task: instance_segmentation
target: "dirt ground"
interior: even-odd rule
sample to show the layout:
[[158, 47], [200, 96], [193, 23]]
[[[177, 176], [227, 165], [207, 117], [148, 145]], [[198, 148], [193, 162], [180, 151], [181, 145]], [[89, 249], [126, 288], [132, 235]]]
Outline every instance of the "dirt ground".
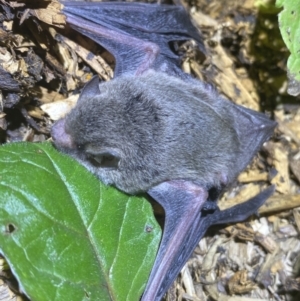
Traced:
[[[194, 24], [201, 30], [207, 53], [200, 53], [193, 40], [180, 45], [183, 69], [194, 76], [215, 85], [220, 92], [234, 102], [255, 110], [263, 111], [278, 123], [275, 133], [232, 187], [219, 202], [219, 208], [224, 209], [249, 199], [270, 184], [276, 184], [276, 192], [259, 211], [259, 215], [243, 223], [226, 227], [215, 227], [209, 230], [196, 249], [167, 295], [165, 300], [217, 300], [221, 301], [290, 300], [300, 300], [300, 242], [299, 238], [300, 224], [300, 150], [300, 106], [299, 97], [293, 97], [287, 94], [286, 62], [289, 54], [280, 36], [276, 10], [263, 11], [256, 8], [254, 0], [235, 1], [231, 0], [194, 0], [187, 2], [178, 1], [189, 11]], [[47, 13], [31, 1], [0, 1], [0, 75], [2, 79], [0, 85], [0, 142], [27, 141], [44, 141], [50, 139], [50, 128], [54, 121], [60, 119], [76, 102], [80, 88], [97, 73], [103, 81], [113, 77], [113, 58], [109, 53], [94, 43], [80, 36], [51, 25], [54, 17], [60, 22], [55, 6], [47, 9]], [[0, 300], [20, 300], [25, 297], [15, 295], [4, 283], [0, 288]], [[1, 271], [1, 264], [5, 262], [0, 258], [0, 278], [10, 278]], [[40, 21], [51, 15], [52, 19], [47, 24]], [[83, 59], [89, 51], [95, 54], [89, 59]]]

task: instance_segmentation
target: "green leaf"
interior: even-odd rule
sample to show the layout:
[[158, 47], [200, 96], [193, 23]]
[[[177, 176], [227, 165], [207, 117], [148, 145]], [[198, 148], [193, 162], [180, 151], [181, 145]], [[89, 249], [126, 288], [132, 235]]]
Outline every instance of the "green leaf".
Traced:
[[279, 24], [282, 37], [287, 47], [291, 53], [287, 63], [288, 73], [290, 79], [288, 92], [292, 95], [296, 95], [300, 94], [300, 0], [276, 0], [276, 6], [279, 7], [283, 6], [283, 10], [279, 13]]
[[114, 188], [105, 186], [84, 168], [71, 158], [58, 152], [49, 143], [39, 144], [16, 143], [0, 146], [0, 249], [20, 283], [22, 290], [33, 300], [39, 301], [48, 300], [73, 300], [110, 300], [131, 301], [138, 300], [143, 291], [155, 257], [160, 238], [160, 229], [154, 218], [151, 206], [145, 199], [124, 194]]

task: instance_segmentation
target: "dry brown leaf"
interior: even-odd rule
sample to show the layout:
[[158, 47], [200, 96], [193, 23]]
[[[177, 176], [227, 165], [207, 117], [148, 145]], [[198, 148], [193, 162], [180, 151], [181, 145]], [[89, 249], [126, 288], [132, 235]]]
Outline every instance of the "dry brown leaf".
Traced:
[[277, 191], [283, 194], [289, 194], [291, 190], [290, 181], [289, 171], [288, 152], [284, 147], [282, 147], [281, 143], [270, 143], [270, 147], [272, 148], [271, 154], [273, 159], [273, 163], [275, 168], [277, 172], [276, 176], [271, 180], [271, 183], [276, 185], [276, 191]]
[[226, 53], [222, 47], [218, 44], [214, 48], [212, 52], [212, 62], [220, 71], [217, 75], [215, 79], [216, 84], [225, 95], [230, 99], [234, 100], [237, 104], [245, 106], [254, 110], [259, 110], [258, 100], [258, 96], [255, 90], [248, 90], [249, 87], [244, 87], [242, 83], [237, 75], [234, 71], [233, 66], [233, 62]]
[[262, 246], [268, 253], [272, 253], [276, 251], [278, 249], [278, 245], [277, 244], [274, 240], [274, 239], [269, 236], [266, 236], [261, 234], [257, 232], [256, 231], [254, 238], [254, 240]]
[[40, 101], [42, 103], [49, 103], [65, 99], [65, 98], [63, 95], [56, 91], [52, 91], [41, 86], [36, 86], [32, 88], [30, 92], [31, 92], [32, 97], [34, 97]]
[[78, 56], [82, 58], [93, 70], [95, 70], [100, 77], [107, 81], [113, 77], [113, 72], [111, 68], [105, 61], [101, 56], [96, 56], [90, 52], [86, 49], [75, 43], [69, 39], [65, 37], [62, 37], [62, 41], [77, 53]]
[[26, 106], [27, 111], [29, 115], [30, 116], [37, 119], [43, 120], [44, 118], [44, 112], [39, 108], [35, 106], [31, 106], [30, 105]]
[[293, 210], [293, 214], [295, 221], [296, 227], [297, 225], [298, 232], [300, 232], [300, 208], [296, 208], [294, 209]]
[[51, 103], [47, 103], [41, 106], [41, 108], [44, 112], [48, 114], [53, 121], [58, 120], [62, 118], [75, 106], [77, 101], [79, 97], [79, 95], [73, 95], [68, 98], [63, 100], [56, 101]]
[[298, 153], [292, 157], [291, 156], [290, 163], [290, 167], [293, 173], [297, 179], [300, 184], [300, 152]]
[[241, 173], [238, 177], [238, 181], [241, 183], [248, 183], [260, 181], [264, 181], [264, 182], [268, 181], [269, 176], [268, 172], [263, 172], [257, 169], [247, 169], [247, 170]]
[[66, 17], [61, 12], [62, 7], [63, 9], [63, 5], [59, 2], [54, 0], [52, 1], [51, 1], [47, 7], [48, 8], [35, 9], [30, 11], [30, 13], [45, 23], [50, 25], [54, 25], [59, 27], [63, 27], [66, 23]]
[[244, 241], [253, 241], [254, 239], [255, 234], [252, 228], [249, 224], [245, 224], [239, 223], [238, 224], [226, 227], [224, 230], [228, 232], [231, 236], [232, 237], [236, 237]]
[[186, 265], [185, 265], [181, 271], [181, 275], [184, 286], [187, 294], [191, 297], [196, 297], [196, 294], [194, 286], [192, 277], [189, 270]]
[[228, 286], [229, 292], [231, 295], [236, 294], [240, 294], [247, 293], [254, 289], [256, 285], [255, 283], [248, 279], [248, 274], [246, 270], [240, 270], [242, 271], [237, 271], [230, 279], [228, 283]]
[[224, 210], [233, 206], [244, 202], [255, 196], [262, 190], [260, 185], [252, 183], [245, 185], [242, 188], [235, 197], [228, 197], [226, 194], [218, 203], [218, 205], [221, 210]]
[[284, 211], [295, 208], [300, 206], [300, 194], [294, 195], [290, 195], [286, 194], [288, 195], [274, 195], [269, 198], [263, 206], [259, 208], [258, 212], [261, 214]]
[[275, 280], [275, 276], [274, 274], [277, 270], [278, 269], [272, 267], [275, 266], [282, 266], [282, 255], [279, 251], [279, 253], [268, 254], [262, 267], [257, 277], [257, 281], [262, 284], [263, 284], [265, 288], [270, 287], [274, 284]]

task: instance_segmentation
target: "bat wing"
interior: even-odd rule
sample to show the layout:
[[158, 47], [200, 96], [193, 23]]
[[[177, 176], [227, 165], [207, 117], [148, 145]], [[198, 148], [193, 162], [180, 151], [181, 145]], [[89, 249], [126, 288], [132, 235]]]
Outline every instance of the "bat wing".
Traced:
[[233, 115], [232, 119], [233, 125], [236, 131], [239, 141], [240, 149], [239, 154], [236, 158], [236, 164], [237, 168], [233, 172], [232, 178], [236, 178], [241, 171], [245, 169], [248, 164], [259, 150], [264, 142], [272, 135], [277, 123], [269, 119], [266, 115], [233, 103], [230, 103], [231, 111]]
[[190, 21], [189, 16], [182, 6], [162, 5], [139, 3], [105, 2], [87, 2], [65, 1], [63, 11], [67, 18], [67, 22], [77, 31], [90, 38], [104, 47], [114, 55], [116, 62], [115, 77], [125, 73], [134, 74], [141, 74], [149, 68], [175, 75], [184, 76], [184, 74], [179, 67], [179, 61], [178, 57], [171, 49], [169, 43], [172, 41], [179, 41], [193, 39], [197, 41], [200, 49], [204, 52], [204, 47], [200, 34]]
[[222, 224], [234, 222], [239, 222], [244, 220], [257, 211], [257, 210], [274, 191], [273, 185], [248, 201], [223, 211], [217, 210], [210, 214], [201, 211], [208, 197], [208, 193], [202, 188], [190, 182], [182, 180], [161, 183], [147, 192], [164, 207], [166, 216], [164, 232], [159, 250], [152, 270], [143, 296], [141, 301], [160, 301], [179, 273], [185, 263], [191, 255], [193, 251], [209, 227], [216, 224]]

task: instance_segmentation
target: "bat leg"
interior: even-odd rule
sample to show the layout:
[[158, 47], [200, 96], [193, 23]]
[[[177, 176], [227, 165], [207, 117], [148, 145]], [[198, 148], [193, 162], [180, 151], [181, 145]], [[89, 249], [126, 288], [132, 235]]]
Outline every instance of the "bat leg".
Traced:
[[190, 182], [182, 180], [176, 180], [162, 183], [149, 190], [148, 193], [163, 206], [166, 215], [164, 231], [160, 247], [146, 288], [141, 301], [160, 301], [165, 293], [172, 283], [180, 271], [182, 267], [193, 251], [195, 247], [195, 239], [198, 244], [196, 231], [198, 231], [198, 226], [201, 215], [201, 209], [207, 199], [208, 195], [207, 191], [203, 188], [196, 185]]
[[207, 216], [207, 220], [206, 221], [207, 227], [214, 225], [220, 224], [235, 223], [244, 221], [253, 214], [255, 214], [258, 210], [265, 202], [275, 191], [275, 187], [276, 186], [272, 185], [257, 195], [243, 203], [236, 205], [225, 210], [220, 211], [220, 210], [216, 211], [212, 214]]

